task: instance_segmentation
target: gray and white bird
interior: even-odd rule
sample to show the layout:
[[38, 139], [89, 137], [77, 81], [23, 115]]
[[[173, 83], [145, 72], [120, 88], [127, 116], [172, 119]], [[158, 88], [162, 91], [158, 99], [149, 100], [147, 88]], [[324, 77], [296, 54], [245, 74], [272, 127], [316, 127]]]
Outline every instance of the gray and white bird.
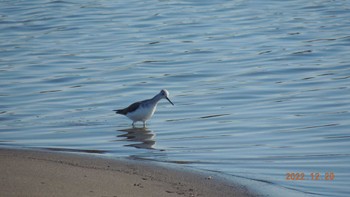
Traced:
[[163, 89], [156, 95], [153, 98], [137, 102], [134, 103], [123, 109], [113, 110], [114, 111], [118, 114], [124, 115], [126, 116], [133, 121], [132, 126], [136, 126], [134, 124], [138, 121], [142, 121], [145, 128], [146, 124], [146, 121], [152, 117], [156, 109], [157, 105], [160, 100], [165, 98], [166, 99], [173, 105], [175, 105], [170, 101], [169, 96], [169, 92], [165, 89]]

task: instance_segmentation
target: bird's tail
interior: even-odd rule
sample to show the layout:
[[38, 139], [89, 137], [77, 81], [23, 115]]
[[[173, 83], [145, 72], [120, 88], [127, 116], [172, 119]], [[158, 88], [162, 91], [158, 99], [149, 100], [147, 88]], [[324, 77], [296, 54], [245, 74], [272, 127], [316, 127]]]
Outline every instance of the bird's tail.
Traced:
[[116, 112], [116, 114], [125, 114], [122, 112], [124, 111], [120, 109], [118, 110], [112, 110]]

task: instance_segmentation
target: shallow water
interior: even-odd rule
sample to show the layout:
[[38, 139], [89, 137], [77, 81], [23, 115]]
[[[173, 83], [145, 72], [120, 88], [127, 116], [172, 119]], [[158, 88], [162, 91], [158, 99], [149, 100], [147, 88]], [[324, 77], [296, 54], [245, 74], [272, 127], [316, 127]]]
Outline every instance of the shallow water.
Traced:
[[[109, 157], [126, 157], [172, 163], [216, 172], [229, 176], [256, 180], [302, 194], [320, 196], [348, 196], [350, 180], [350, 101], [350, 25], [350, 3], [346, 1], [180, 1], [124, 1], [120, 2], [102, 1], [31, 1], [0, 1], [0, 123], [0, 144], [4, 147], [23, 147], [103, 154]], [[125, 107], [132, 102], [152, 97], [163, 88], [168, 88], [174, 107], [165, 100], [160, 102], [155, 116], [148, 123], [147, 129], [132, 129], [130, 119], [114, 114], [112, 110]], [[286, 180], [286, 174], [294, 172], [304, 173], [306, 181]], [[334, 172], [335, 180], [325, 180], [325, 173]], [[320, 173], [320, 180], [312, 180], [310, 173]]]

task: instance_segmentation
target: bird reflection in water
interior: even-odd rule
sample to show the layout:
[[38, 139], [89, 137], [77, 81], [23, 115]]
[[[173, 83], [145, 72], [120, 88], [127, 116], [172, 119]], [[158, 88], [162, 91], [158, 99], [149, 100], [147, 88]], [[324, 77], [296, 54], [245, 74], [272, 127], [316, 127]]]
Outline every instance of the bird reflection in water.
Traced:
[[155, 144], [155, 139], [154, 141], [155, 136], [154, 132], [146, 128], [131, 128], [127, 129], [123, 129], [118, 131], [125, 132], [127, 133], [120, 135], [116, 136], [118, 137], [127, 138], [122, 141], [127, 141], [134, 142], [136, 143], [129, 144], [124, 146], [131, 146], [137, 148], [150, 149], [154, 149], [153, 147]]

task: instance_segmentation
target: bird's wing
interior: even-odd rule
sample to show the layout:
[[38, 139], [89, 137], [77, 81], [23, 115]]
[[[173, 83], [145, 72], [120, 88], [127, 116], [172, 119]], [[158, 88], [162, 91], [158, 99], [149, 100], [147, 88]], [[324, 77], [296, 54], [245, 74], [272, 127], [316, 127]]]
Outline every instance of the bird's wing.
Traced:
[[116, 113], [126, 115], [126, 114], [134, 111], [140, 106], [141, 102], [136, 102], [130, 105], [126, 108], [117, 110], [113, 110], [116, 111]]

